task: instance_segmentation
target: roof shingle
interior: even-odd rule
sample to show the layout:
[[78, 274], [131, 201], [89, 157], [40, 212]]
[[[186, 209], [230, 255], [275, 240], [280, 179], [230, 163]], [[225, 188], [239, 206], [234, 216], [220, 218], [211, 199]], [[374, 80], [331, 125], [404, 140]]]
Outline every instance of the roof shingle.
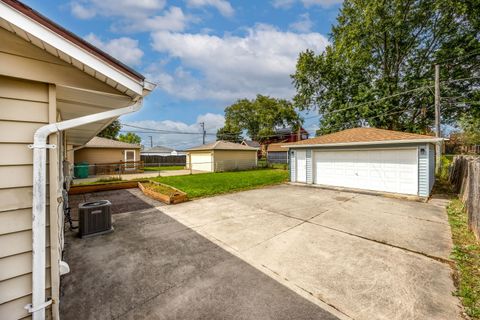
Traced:
[[84, 147], [89, 148], [111, 148], [132, 149], [140, 149], [141, 147], [140, 145], [128, 143], [120, 141], [105, 138], [96, 136], [86, 143]]
[[397, 131], [374, 128], [369, 128], [363, 127], [361, 128], [356, 128], [348, 129], [338, 132], [324, 135], [305, 140], [300, 141], [293, 143], [285, 144], [283, 145], [290, 146], [313, 145], [334, 144], [341, 144], [343, 143], [348, 144], [392, 141], [415, 140], [436, 139], [436, 137], [432, 136], [412, 133]]
[[189, 151], [197, 151], [218, 150], [241, 150], [252, 151], [256, 151], [259, 149], [240, 144], [221, 140], [207, 144], [203, 145], [202, 145], [188, 149], [186, 150]]

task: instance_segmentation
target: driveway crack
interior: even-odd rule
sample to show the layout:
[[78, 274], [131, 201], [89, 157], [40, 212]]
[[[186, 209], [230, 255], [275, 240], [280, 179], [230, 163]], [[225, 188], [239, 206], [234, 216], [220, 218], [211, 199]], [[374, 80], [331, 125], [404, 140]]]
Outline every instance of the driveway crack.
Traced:
[[419, 255], [448, 265], [452, 267], [456, 266], [452, 260], [432, 255], [419, 251], [414, 250], [400, 246], [388, 243], [384, 241], [373, 239], [356, 234], [352, 233], [339, 229], [313, 222], [309, 221], [307, 222], [327, 229], [338, 232], [354, 237], [384, 245], [404, 251]]

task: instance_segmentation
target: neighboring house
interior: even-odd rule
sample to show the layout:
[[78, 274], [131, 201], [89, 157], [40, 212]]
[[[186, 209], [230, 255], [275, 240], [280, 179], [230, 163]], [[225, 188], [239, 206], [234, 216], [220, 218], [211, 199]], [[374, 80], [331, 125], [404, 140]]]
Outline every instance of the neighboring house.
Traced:
[[308, 139], [309, 135], [307, 131], [303, 127], [299, 130], [294, 130], [290, 127], [286, 128], [280, 128], [276, 129], [273, 135], [262, 140], [261, 148], [261, 152], [262, 156], [267, 156], [268, 145], [276, 143], [291, 143], [303, 140]]
[[191, 169], [200, 171], [215, 172], [250, 169], [256, 167], [257, 163], [257, 153], [258, 149], [240, 144], [220, 140], [212, 143], [188, 149], [187, 150], [187, 168], [190, 168], [190, 162], [191, 164]]
[[178, 151], [174, 149], [168, 147], [160, 146], [156, 146], [151, 148], [145, 149], [141, 151], [141, 155], [150, 156], [171, 156], [184, 155], [187, 153], [183, 151]]
[[288, 148], [282, 147], [286, 143], [284, 142], [282, 143], [274, 143], [267, 146], [267, 161], [270, 163], [278, 163], [287, 164], [288, 162]]
[[[114, 164], [124, 162], [133, 162], [140, 161], [140, 145], [128, 143], [96, 136], [83, 146], [74, 151], [73, 161], [76, 163], [86, 162], [90, 165], [89, 174], [94, 175], [107, 174], [111, 173]], [[124, 169], [127, 171], [135, 171], [138, 166], [132, 165], [127, 165]]]
[[430, 194], [435, 180], [434, 172], [435, 162], [435, 143], [441, 143], [443, 139], [425, 135], [371, 128], [354, 128], [285, 145], [289, 147], [291, 181], [295, 182], [394, 193], [414, 195], [427, 198]]
[[299, 141], [308, 139], [309, 135], [307, 131], [302, 127], [299, 132], [298, 130], [294, 130], [289, 127], [287, 128], [280, 128], [276, 129], [274, 135], [266, 138], [262, 141], [262, 145], [268, 145], [273, 143], [286, 142], [291, 143]]
[[34, 315], [34, 319], [59, 319], [60, 287], [60, 275], [68, 271], [68, 266], [62, 261], [63, 241], [63, 186], [71, 171], [66, 161], [66, 149], [72, 149], [73, 145], [83, 145], [122, 114], [135, 111], [141, 107], [142, 97], [154, 89], [154, 85], [144, 80], [143, 76], [18, 1], [10, 0], [0, 0], [0, 155], [0, 291], [0, 319], [22, 319]]

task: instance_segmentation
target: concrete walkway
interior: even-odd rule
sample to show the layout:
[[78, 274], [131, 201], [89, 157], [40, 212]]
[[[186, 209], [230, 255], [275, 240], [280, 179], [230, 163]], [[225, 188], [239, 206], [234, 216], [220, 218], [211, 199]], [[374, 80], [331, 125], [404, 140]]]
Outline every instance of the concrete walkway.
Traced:
[[354, 319], [461, 319], [459, 301], [451, 294], [455, 291], [449, 257], [452, 247], [450, 231], [444, 206], [440, 205], [296, 186], [281, 185], [272, 187], [204, 199], [162, 208], [163, 212], [202, 235], [256, 268], [270, 274], [275, 279], [306, 297], [313, 297], [319, 306], [331, 305], [337, 312], [337, 316]]

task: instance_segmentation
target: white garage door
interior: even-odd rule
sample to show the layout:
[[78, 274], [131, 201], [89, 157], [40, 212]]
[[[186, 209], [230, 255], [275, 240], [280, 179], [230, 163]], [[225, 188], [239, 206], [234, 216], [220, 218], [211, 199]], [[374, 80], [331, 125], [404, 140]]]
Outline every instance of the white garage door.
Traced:
[[213, 167], [213, 161], [212, 156], [210, 152], [206, 153], [196, 153], [191, 154], [192, 169], [194, 170], [205, 171], [211, 172]]
[[296, 153], [296, 164], [297, 162], [296, 169], [296, 181], [299, 182], [306, 182], [306, 151], [304, 150], [298, 150]]
[[337, 186], [351, 188], [363, 189], [416, 195], [418, 191], [418, 172], [417, 149], [403, 149], [385, 150], [363, 150], [341, 151], [316, 151], [314, 154], [314, 182], [317, 184]]

